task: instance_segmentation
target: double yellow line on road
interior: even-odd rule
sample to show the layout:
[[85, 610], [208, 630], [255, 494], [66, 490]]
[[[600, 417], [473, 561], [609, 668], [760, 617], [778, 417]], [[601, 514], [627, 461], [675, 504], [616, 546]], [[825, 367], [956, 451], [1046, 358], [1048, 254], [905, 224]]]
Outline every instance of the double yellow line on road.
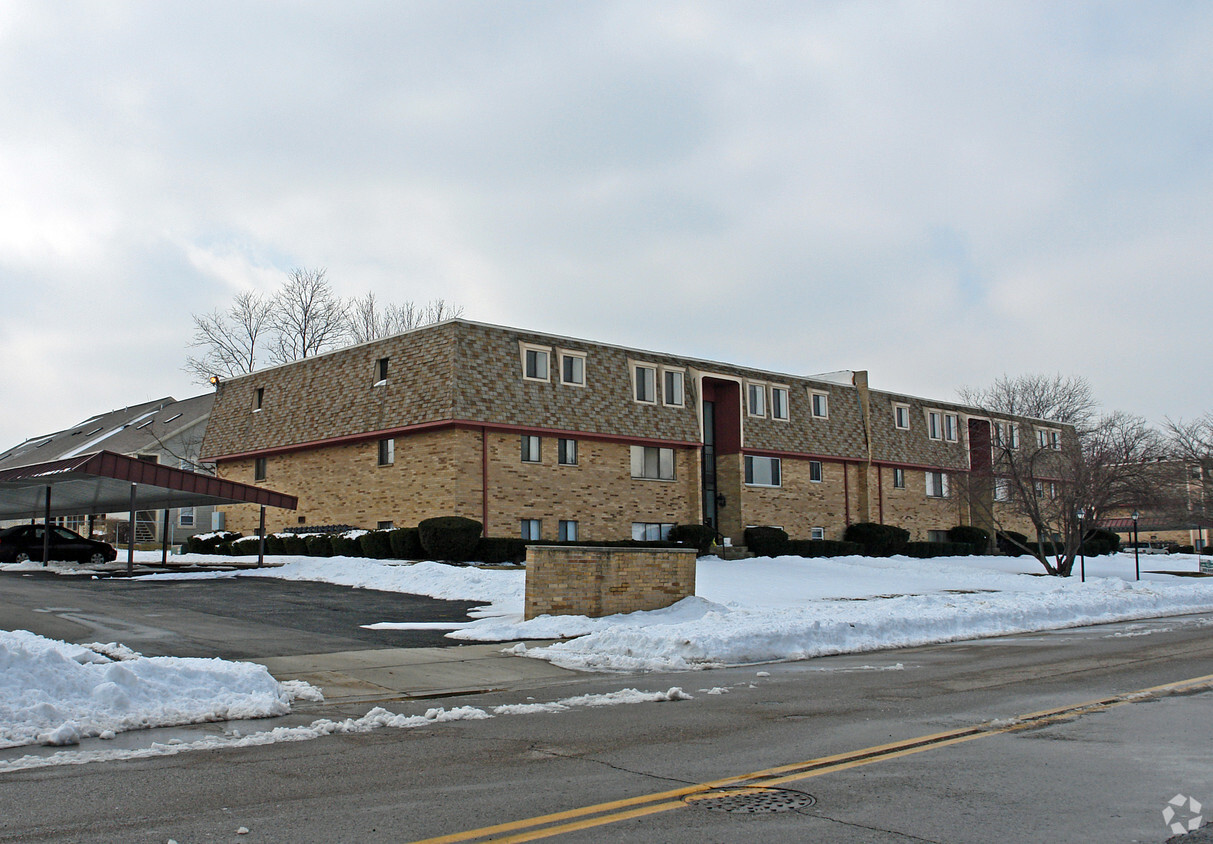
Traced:
[[690, 803], [712, 798], [709, 792], [719, 789], [756, 789], [776, 787], [811, 778], [990, 736], [1014, 732], [1070, 720], [1115, 706], [1213, 687], [1212, 674], [1085, 702], [1021, 715], [1014, 718], [980, 723], [973, 726], [861, 749], [640, 796], [588, 806], [421, 840], [413, 844], [459, 844], [463, 842], [495, 842], [506, 844], [536, 840], [686, 807]]

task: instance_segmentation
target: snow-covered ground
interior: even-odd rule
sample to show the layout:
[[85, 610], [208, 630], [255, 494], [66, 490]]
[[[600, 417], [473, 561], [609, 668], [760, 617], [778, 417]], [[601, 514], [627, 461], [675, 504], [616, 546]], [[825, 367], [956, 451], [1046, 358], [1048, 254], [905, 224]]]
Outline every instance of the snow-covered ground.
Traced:
[[0, 748], [34, 744], [58, 746], [78, 744], [85, 737], [112, 739], [117, 732], [164, 726], [283, 715], [290, 711], [290, 701], [298, 697], [319, 698], [318, 691], [302, 682], [278, 683], [262, 665], [213, 659], [160, 657], [145, 657], [119, 644], [75, 645], [38, 636], [26, 631], [0, 631]]
[[[314, 581], [485, 602], [467, 625], [443, 625], [451, 638], [470, 641], [566, 639], [546, 647], [515, 647], [511, 652], [576, 669], [616, 671], [674, 670], [805, 658], [1201, 611], [1213, 611], [1213, 580], [1152, 573], [1153, 569], [1198, 573], [1198, 557], [1192, 555], [1142, 556], [1143, 580], [1136, 582], [1132, 554], [1087, 559], [1087, 581], [1040, 576], [1040, 565], [1028, 557], [965, 557], [932, 559], [843, 557], [830, 559], [768, 558], [729, 562], [707, 557], [698, 562], [696, 595], [666, 609], [593, 619], [582, 616], [547, 616], [523, 622], [524, 571], [449, 566], [431, 562], [403, 565], [353, 558], [283, 558], [281, 567], [241, 573], [156, 575], [152, 578], [259, 576]], [[383, 629], [417, 627], [402, 619], [368, 619], [368, 626]]]

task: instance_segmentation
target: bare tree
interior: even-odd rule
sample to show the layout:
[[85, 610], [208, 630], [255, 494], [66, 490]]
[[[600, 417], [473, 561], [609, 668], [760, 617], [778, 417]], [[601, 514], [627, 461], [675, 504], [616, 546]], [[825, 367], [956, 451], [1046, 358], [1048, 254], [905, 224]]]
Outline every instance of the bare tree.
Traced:
[[[973, 471], [958, 489], [1008, 539], [1036, 558], [1050, 575], [1070, 576], [1087, 533], [1112, 510], [1160, 504], [1170, 491], [1168, 485], [1159, 483], [1158, 460], [1165, 454], [1163, 439], [1143, 418], [1122, 412], [1096, 415], [1097, 406], [1086, 379], [1042, 376], [1003, 377], [991, 389], [961, 391], [966, 401], [990, 413], [995, 421], [990, 465]], [[998, 416], [1025, 416], [1073, 425], [1073, 434], [1066, 428], [1059, 439], [1026, 435], [1014, 438], [998, 431], [1009, 431], [1010, 418], [999, 427]], [[1036, 533], [1036, 539], [1021, 543], [1013, 539], [1012, 525], [1030, 523]]]
[[349, 301], [347, 329], [352, 342], [359, 343], [396, 334], [426, 325], [457, 317], [462, 314], [462, 308], [448, 305], [443, 299], [436, 299], [424, 306], [418, 306], [410, 300], [398, 305], [379, 305], [372, 291]]
[[237, 295], [227, 312], [216, 310], [209, 314], [193, 315], [196, 331], [191, 345], [205, 350], [201, 356], [188, 356], [184, 369], [193, 374], [196, 382], [205, 383], [213, 376], [229, 377], [254, 371], [258, 363], [259, 345], [269, 324], [271, 302], [256, 292], [246, 291]]
[[270, 351], [271, 359], [276, 363], [284, 363], [303, 359], [340, 346], [348, 337], [347, 304], [334, 294], [326, 278], [326, 269], [296, 269], [290, 271], [287, 281], [275, 296], [270, 320], [274, 335]]
[[1192, 421], [1165, 419], [1163, 428], [1171, 454], [1175, 459], [1197, 464], [1206, 464], [1213, 459], [1213, 412]]

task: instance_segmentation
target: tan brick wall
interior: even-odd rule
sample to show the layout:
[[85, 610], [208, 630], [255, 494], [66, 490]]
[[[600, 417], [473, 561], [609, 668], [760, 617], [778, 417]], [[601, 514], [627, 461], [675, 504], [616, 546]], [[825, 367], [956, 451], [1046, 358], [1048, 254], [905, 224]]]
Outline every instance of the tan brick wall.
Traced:
[[[779, 489], [746, 485], [743, 490], [744, 518], [747, 525], [779, 525], [794, 539], [809, 539], [813, 527], [825, 528], [825, 539], [841, 539], [846, 526], [846, 483], [843, 476], [845, 463], [823, 461], [821, 482], [810, 481], [810, 460], [785, 458], [781, 461], [782, 485]], [[733, 536], [734, 542], [741, 544], [743, 540], [741, 536]], [[852, 483], [851, 495], [856, 494]], [[855, 470], [851, 467], [852, 481]]]
[[910, 541], [927, 541], [929, 530], [946, 530], [956, 525], [968, 523], [967, 507], [963, 498], [956, 491], [950, 475], [950, 495], [946, 498], [935, 498], [926, 496], [926, 472], [918, 469], [905, 469], [906, 489], [896, 489], [893, 483], [893, 467], [878, 467], [883, 476], [883, 520], [885, 524], [893, 525], [910, 530]]
[[558, 437], [541, 437], [541, 463], [522, 463], [520, 434], [490, 432], [489, 437], [489, 503], [488, 534], [493, 536], [518, 537], [521, 518], [541, 519], [542, 539], [557, 540], [559, 519], [578, 520], [579, 540], [614, 540], [630, 538], [633, 521], [698, 524], [701, 520], [699, 449], [675, 449], [675, 481], [632, 479], [629, 444], [582, 439], [578, 441], [578, 465], [558, 465]]
[[543, 614], [571, 614], [595, 617], [666, 607], [695, 593], [696, 555], [694, 549], [587, 548], [530, 546], [527, 551], [525, 618], [530, 619]]
[[[458, 515], [481, 519], [479, 432], [450, 429], [396, 439], [395, 462], [389, 466], [378, 466], [378, 440], [267, 457], [267, 478], [257, 484], [299, 497], [298, 511], [267, 509], [267, 529], [271, 532], [300, 525], [349, 524], [372, 529], [381, 521], [391, 521], [397, 526], [415, 526], [421, 519], [444, 515]], [[250, 534], [257, 527], [258, 508], [251, 505], [226, 506], [228, 529]], [[220, 463], [220, 477], [254, 484], [252, 459]]]

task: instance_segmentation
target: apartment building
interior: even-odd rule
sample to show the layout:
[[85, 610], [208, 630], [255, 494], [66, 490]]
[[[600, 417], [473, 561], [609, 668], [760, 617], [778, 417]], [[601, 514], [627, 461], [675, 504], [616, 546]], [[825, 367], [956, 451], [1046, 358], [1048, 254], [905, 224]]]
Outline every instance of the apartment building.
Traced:
[[[270, 530], [311, 525], [410, 526], [435, 515], [463, 515], [483, 522], [487, 535], [547, 540], [661, 538], [674, 523], [707, 523], [739, 543], [747, 525], [777, 525], [796, 538], [840, 538], [848, 524], [872, 520], [906, 527], [915, 539], [935, 539], [955, 524], [988, 523], [990, 508], [1000, 507], [998, 484], [990, 472], [993, 439], [1060, 445], [1073, 429], [1039, 420], [993, 417], [974, 408], [869, 389], [866, 371], [799, 376], [456, 319], [220, 382], [202, 450], [223, 478], [273, 487], [299, 496], [298, 511], [271, 514]], [[227, 528], [249, 533], [257, 526], [254, 507], [227, 507]], [[979, 474], [988, 488], [974, 495], [972, 479]]]

